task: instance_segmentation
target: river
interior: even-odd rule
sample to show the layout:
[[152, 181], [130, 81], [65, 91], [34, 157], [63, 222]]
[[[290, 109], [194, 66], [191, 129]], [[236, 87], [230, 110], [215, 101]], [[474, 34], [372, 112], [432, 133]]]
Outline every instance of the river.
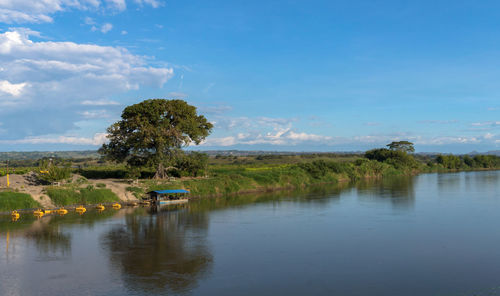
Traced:
[[334, 186], [318, 186], [302, 190], [195, 200], [186, 205], [158, 209], [142, 207], [107, 210], [101, 213], [91, 210], [82, 215], [71, 213], [65, 216], [47, 216], [38, 220], [24, 214], [18, 222], [11, 222], [9, 217], [0, 217], [0, 295], [385, 295], [500, 295], [500, 171], [486, 171], [442, 174], [425, 174], [413, 177], [388, 178]]

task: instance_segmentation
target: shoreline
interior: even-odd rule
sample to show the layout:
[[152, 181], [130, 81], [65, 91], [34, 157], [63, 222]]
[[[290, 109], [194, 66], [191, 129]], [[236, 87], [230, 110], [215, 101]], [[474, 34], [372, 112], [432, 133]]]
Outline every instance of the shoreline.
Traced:
[[[377, 174], [379, 175], [366, 175], [353, 179], [339, 175], [331, 176], [324, 180], [316, 180], [316, 182], [303, 182], [295, 184], [288, 183], [284, 186], [277, 183], [271, 184], [264, 186], [254, 183], [252, 188], [239, 188], [233, 191], [228, 190], [203, 194], [200, 192], [194, 191], [188, 200], [197, 200], [205, 198], [214, 198], [228, 196], [252, 194], [261, 193], [303, 189], [309, 187], [325, 185], [343, 184], [351, 182], [356, 182], [364, 180], [370, 180], [387, 178], [392, 175]], [[147, 183], [155, 183], [155, 185], [149, 185], [149, 187], [164, 187], [181, 186], [186, 187], [186, 182], [192, 184], [198, 182], [206, 182], [211, 178], [196, 179], [178, 180], [177, 183], [160, 183], [163, 181], [153, 180], [140, 180], [144, 186], [142, 187], [148, 187]], [[479, 169], [457, 170], [421, 171], [418, 172], [412, 171], [405, 174], [397, 174], [393, 176], [414, 176], [422, 174], [427, 174], [438, 173], [436, 174], [482, 171], [495, 171], [500, 170], [500, 168], [477, 168]], [[5, 215], [9, 214], [14, 210], [21, 212], [29, 212], [39, 208], [44, 209], [56, 209], [61, 208], [72, 209], [76, 208], [80, 203], [61, 206], [52, 206], [46, 207], [42, 206], [34, 208], [13, 208], [1, 211], [0, 215]], [[131, 198], [130, 193], [125, 195], [117, 194], [119, 199], [118, 203], [125, 205], [132, 202], [136, 202], [141, 201], [136, 197]], [[118, 179], [113, 181], [124, 185], [131, 185], [128, 187], [133, 187], [132, 184], [127, 184], [122, 180]], [[88, 180], [94, 184], [104, 181], [97, 178], [97, 180]], [[91, 207], [98, 204], [87, 204], [83, 203], [84, 206]], [[85, 187], [71, 188], [74, 190], [85, 189]], [[46, 186], [38, 185], [36, 186], [45, 190]], [[111, 202], [105, 201], [98, 203], [107, 204], [111, 204]], [[62, 190], [70, 190], [66, 188], [61, 187]], [[228, 186], [235, 184], [224, 184]], [[18, 193], [25, 193], [19, 190]], [[111, 180], [105, 180], [109, 183]], [[7, 188], [1, 188], [2, 191]], [[203, 188], [208, 184], [204, 184]]]

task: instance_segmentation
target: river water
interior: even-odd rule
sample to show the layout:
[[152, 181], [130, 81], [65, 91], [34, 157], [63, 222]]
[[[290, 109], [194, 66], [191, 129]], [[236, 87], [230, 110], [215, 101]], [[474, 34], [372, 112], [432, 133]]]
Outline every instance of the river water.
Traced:
[[301, 191], [236, 196], [192, 201], [187, 205], [155, 209], [139, 207], [117, 210], [89, 211], [83, 215], [49, 216], [37, 220], [24, 214], [17, 223], [0, 216], [0, 295], [385, 295], [500, 295], [500, 171], [427, 174], [414, 177], [391, 178], [348, 185], [314, 187]]

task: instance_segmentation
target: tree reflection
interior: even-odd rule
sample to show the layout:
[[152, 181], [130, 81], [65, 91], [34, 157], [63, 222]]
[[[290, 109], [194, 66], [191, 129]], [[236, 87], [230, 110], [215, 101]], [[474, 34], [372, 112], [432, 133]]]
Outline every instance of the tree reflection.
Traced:
[[197, 284], [211, 270], [213, 258], [206, 241], [207, 234], [211, 212], [231, 208], [249, 206], [260, 203], [279, 203], [284, 201], [324, 207], [330, 197], [338, 198], [340, 192], [349, 185], [319, 186], [308, 190], [280, 191], [255, 194], [233, 195], [215, 198], [204, 198], [190, 201], [187, 205], [172, 207], [163, 210], [155, 208], [149, 209], [138, 209], [132, 213], [125, 216], [125, 224], [114, 227], [102, 237], [102, 245], [110, 254], [109, 258], [113, 267], [120, 272], [128, 290], [143, 293], [182, 293], [191, 291]]
[[146, 215], [138, 211], [125, 217], [125, 225], [113, 229], [103, 237], [103, 245], [110, 253], [111, 262], [121, 273], [127, 287], [132, 290], [138, 289], [149, 292], [181, 292], [190, 290], [196, 285], [197, 281], [207, 273], [212, 265], [212, 257], [206, 244], [205, 238], [208, 225], [207, 215], [200, 211], [190, 212], [185, 208], [173, 210], [162, 210]]
[[402, 207], [406, 207], [413, 206], [415, 201], [415, 178], [411, 176], [399, 176], [397, 177], [386, 177], [382, 179], [370, 180], [364, 180], [357, 183], [356, 188], [360, 197], [369, 197], [387, 199], [395, 206]]

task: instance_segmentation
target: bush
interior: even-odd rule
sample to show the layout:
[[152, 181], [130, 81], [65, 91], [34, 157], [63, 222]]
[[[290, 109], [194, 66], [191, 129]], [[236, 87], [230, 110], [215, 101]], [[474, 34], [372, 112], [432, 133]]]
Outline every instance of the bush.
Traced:
[[38, 179], [43, 183], [48, 184], [70, 178], [71, 174], [71, 169], [69, 163], [64, 163], [63, 166], [59, 166], [55, 165], [47, 160], [42, 160], [38, 169]]
[[191, 153], [184, 155], [177, 160], [176, 167], [179, 171], [177, 172], [171, 172], [174, 173], [179, 174], [183, 176], [192, 176], [194, 177], [199, 176], [203, 176], [206, 172], [207, 167], [209, 158], [207, 154], [198, 152], [191, 152]]

